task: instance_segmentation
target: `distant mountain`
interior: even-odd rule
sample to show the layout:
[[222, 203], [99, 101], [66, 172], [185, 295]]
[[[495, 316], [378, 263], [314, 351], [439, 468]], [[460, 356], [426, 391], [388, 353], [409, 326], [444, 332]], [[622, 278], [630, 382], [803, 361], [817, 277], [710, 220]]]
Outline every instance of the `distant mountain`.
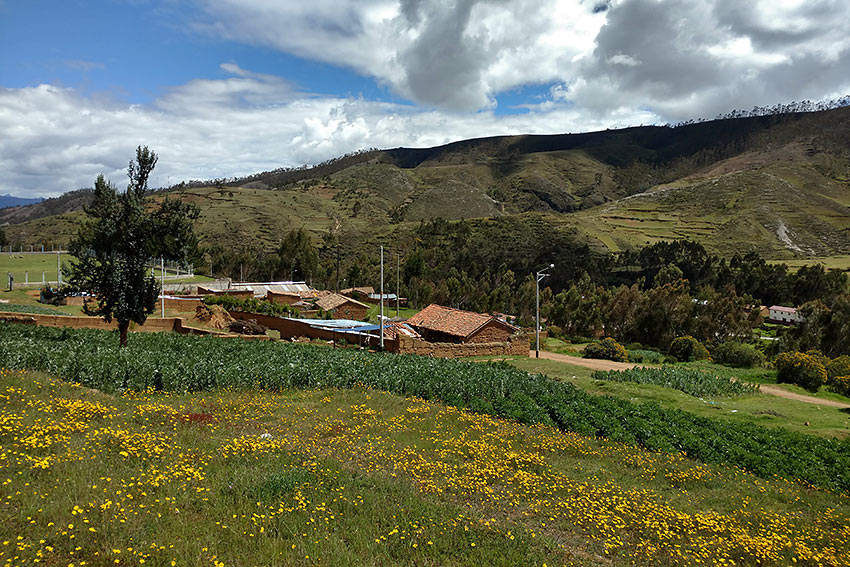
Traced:
[[0, 195], [0, 209], [36, 204], [42, 202], [44, 198], [22, 198], [9, 195]]

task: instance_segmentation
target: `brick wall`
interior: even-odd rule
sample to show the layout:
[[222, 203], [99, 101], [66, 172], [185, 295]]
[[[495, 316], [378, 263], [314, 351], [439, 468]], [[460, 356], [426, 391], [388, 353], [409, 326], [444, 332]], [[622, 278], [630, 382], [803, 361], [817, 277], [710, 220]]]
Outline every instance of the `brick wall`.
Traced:
[[267, 291], [266, 300], [277, 303], [281, 304], [292, 305], [297, 302], [301, 299], [299, 295], [295, 294], [291, 294], [276, 292], [270, 290]]
[[[230, 314], [233, 318], [243, 320], [253, 319], [259, 324], [279, 332], [281, 339], [294, 339], [301, 338], [325, 340], [337, 342], [344, 340], [350, 343], [355, 343], [374, 348], [379, 346], [380, 340], [378, 336], [354, 336], [323, 329], [314, 328], [305, 321], [231, 310]], [[395, 352], [395, 339], [385, 339], [385, 350]]]
[[529, 356], [529, 342], [527, 337], [523, 335], [515, 335], [503, 342], [457, 344], [453, 343], [433, 343], [405, 336], [401, 336], [393, 352], [401, 354], [413, 354], [444, 358], [455, 358], [479, 356]]
[[506, 342], [512, 334], [512, 332], [496, 321], [491, 321], [467, 339], [466, 343], [485, 343]]
[[[0, 312], [0, 318], [12, 322], [22, 317], [32, 319], [37, 326], [55, 327], [86, 328], [109, 330], [117, 330], [117, 323], [114, 319], [111, 324], [100, 318], [81, 316], [61, 316], [34, 314], [6, 313]], [[179, 318], [167, 318], [163, 319], [149, 318], [143, 326], [131, 323], [129, 331], [134, 332], [159, 332], [168, 331], [183, 332], [183, 320]]]

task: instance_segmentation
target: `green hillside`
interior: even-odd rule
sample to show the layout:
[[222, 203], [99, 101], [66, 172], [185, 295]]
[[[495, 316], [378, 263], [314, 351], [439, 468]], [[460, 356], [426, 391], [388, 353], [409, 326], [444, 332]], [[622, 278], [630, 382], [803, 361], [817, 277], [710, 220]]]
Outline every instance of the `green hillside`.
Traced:
[[[272, 249], [290, 229], [303, 228], [318, 238], [330, 232], [360, 241], [362, 234], [390, 234], [429, 219], [489, 218], [519, 214], [580, 232], [592, 245], [616, 251], [667, 239], [689, 237], [722, 254], [753, 250], [776, 259], [850, 254], [850, 107], [826, 111], [718, 120], [676, 127], [640, 127], [582, 134], [509, 136], [461, 141], [436, 148], [376, 150], [349, 155], [310, 168], [280, 169], [212, 187], [178, 186], [156, 193], [155, 200], [167, 194], [199, 205], [203, 211], [196, 228], [204, 244]], [[76, 229], [85, 193], [76, 192], [66, 197], [19, 209], [0, 218], [12, 243], [67, 242]]]

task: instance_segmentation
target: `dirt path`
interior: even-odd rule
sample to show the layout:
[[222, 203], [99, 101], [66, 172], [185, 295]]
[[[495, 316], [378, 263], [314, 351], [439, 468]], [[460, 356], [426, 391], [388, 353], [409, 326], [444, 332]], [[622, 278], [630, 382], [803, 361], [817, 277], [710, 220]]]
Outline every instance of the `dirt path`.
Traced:
[[[597, 359], [588, 359], [567, 355], [548, 352], [544, 351], [540, 351], [540, 358], [543, 359], [557, 361], [598, 370], [622, 370], [634, 368], [637, 365], [633, 363], [626, 363]], [[530, 357], [535, 358], [535, 351], [530, 351]]]
[[[596, 370], [621, 370], [633, 368], [639, 365], [632, 363], [626, 363], [595, 359], [586, 359], [567, 355], [541, 351], [540, 358], [590, 368]], [[762, 384], [759, 391], [765, 394], [812, 404], [840, 408], [850, 408], [850, 404], [791, 392], [778, 387]], [[535, 352], [530, 350], [530, 357], [535, 358]]]
[[817, 398], [810, 396], [796, 393], [772, 386], [764, 384], [760, 386], [760, 392], [766, 394], [807, 403], [825, 406], [841, 408], [850, 408], [850, 404], [837, 401]]

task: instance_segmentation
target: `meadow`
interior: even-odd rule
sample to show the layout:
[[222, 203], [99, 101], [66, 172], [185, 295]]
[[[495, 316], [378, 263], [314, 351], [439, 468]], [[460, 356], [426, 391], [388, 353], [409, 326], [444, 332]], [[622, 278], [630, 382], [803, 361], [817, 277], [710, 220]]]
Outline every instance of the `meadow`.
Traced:
[[530, 427], [418, 398], [405, 398], [365, 388], [271, 391], [219, 389], [191, 394], [147, 391], [111, 395], [37, 373], [1, 370], [0, 383], [0, 560], [5, 565], [422, 565], [850, 565], [850, 501], [847, 496], [779, 479], [760, 479], [737, 468], [702, 464], [687, 458], [565, 432], [546, 426]]
[[404, 396], [413, 396], [527, 424], [539, 424], [673, 454], [684, 453], [696, 460], [744, 468], [765, 479], [777, 476], [830, 490], [850, 492], [850, 441], [817, 437], [785, 430], [704, 418], [685, 411], [667, 409], [656, 403], [635, 403], [620, 398], [589, 395], [571, 384], [524, 372], [505, 364], [486, 364], [280, 343], [258, 343], [176, 335], [140, 334], [132, 337], [131, 348], [119, 349], [114, 333], [102, 331], [57, 329], [0, 324], [0, 364], [6, 368], [37, 370], [107, 392], [158, 390], [180, 392], [198, 392], [221, 388], [275, 390], [368, 387]]

